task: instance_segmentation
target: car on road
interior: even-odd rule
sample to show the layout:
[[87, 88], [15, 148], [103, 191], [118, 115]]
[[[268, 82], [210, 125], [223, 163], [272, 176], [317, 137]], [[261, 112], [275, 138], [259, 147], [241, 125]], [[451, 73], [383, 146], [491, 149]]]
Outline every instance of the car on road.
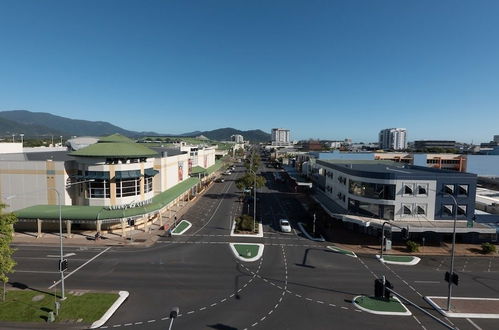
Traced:
[[231, 175], [231, 172], [229, 171], [227, 171], [222, 174], [226, 175]]
[[218, 182], [223, 183], [225, 182], [225, 179], [224, 178], [220, 178], [219, 180], [218, 178]]
[[289, 221], [286, 219], [280, 219], [279, 222], [281, 231], [283, 232], [290, 233], [291, 231], [291, 227]]

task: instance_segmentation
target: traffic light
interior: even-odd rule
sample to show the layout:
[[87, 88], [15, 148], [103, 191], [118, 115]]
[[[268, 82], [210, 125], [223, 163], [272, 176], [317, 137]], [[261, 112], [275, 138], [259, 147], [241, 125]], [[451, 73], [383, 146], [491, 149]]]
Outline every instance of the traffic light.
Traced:
[[445, 273], [445, 278], [444, 278], [446, 282], [450, 282], [457, 286], [459, 282], [459, 278], [458, 274], [457, 274], [453, 272], [452, 275], [448, 272]]
[[65, 271], [68, 267], [68, 260], [66, 259], [62, 259], [64, 260], [59, 260], [59, 271]]
[[135, 222], [135, 220], [130, 218], [128, 220], [128, 225], [130, 226], [134, 226]]
[[375, 279], [375, 295], [374, 293], [375, 298], [381, 299], [388, 300], [392, 297], [392, 293], [387, 289], [393, 289], [393, 285], [387, 280], [385, 280], [382, 278], [378, 279]]
[[385, 281], [384, 292], [384, 299], [386, 300], [390, 300], [391, 296], [392, 298], [392, 293], [387, 289], [393, 289], [393, 285], [387, 280]]

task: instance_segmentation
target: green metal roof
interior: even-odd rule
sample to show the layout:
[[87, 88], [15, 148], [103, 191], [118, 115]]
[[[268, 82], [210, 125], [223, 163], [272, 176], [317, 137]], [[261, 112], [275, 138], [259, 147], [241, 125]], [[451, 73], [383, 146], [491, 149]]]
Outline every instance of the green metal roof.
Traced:
[[120, 134], [116, 133], [108, 136], [103, 137], [98, 140], [98, 143], [133, 143], [135, 142], [131, 139]]
[[[131, 217], [156, 211], [162, 208], [193, 187], [199, 182], [199, 178], [190, 178], [161, 193], [152, 198], [152, 203], [143, 206], [119, 210], [109, 210], [99, 206], [62, 206], [62, 220], [93, 220], [116, 219]], [[31, 207], [26, 208], [13, 212], [19, 219], [35, 219], [50, 220], [59, 219], [59, 205], [36, 205]]]
[[218, 160], [216, 160], [214, 165], [211, 166], [207, 168], [206, 169], [200, 166], [196, 166], [192, 167], [191, 172], [191, 176], [196, 176], [201, 173], [202, 175], [203, 173], [208, 175], [218, 170], [222, 167], [223, 163], [222, 161]]
[[133, 158], [144, 157], [153, 157], [159, 154], [155, 151], [142, 145], [135, 143], [129, 143], [115, 142], [113, 143], [98, 143], [90, 145], [86, 147], [70, 153], [69, 154], [73, 156], [84, 157], [97, 157], [120, 158], [135, 157]]

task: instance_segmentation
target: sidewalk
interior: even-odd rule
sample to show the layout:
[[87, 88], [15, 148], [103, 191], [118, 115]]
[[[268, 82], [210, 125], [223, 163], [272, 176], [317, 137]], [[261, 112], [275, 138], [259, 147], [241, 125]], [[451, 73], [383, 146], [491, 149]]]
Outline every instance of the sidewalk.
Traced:
[[495, 319], [499, 318], [499, 299], [493, 298], [483, 298], [461, 297], [453, 297], [451, 301], [451, 306], [449, 311], [447, 311], [447, 297], [442, 297], [426, 296], [423, 298], [443, 315], [447, 317], [474, 318], [488, 318]]

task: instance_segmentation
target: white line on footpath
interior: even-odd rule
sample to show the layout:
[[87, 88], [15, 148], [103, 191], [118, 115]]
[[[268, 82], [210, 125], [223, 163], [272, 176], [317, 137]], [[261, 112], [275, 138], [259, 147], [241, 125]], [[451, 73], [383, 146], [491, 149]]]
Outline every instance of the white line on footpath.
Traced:
[[[77, 271], [95, 259], [104, 253], [108, 251], [111, 247], [109, 247], [107, 248], [96, 255], [90, 259], [86, 262], [81, 265], [73, 271], [65, 276], [64, 278], [66, 279], [68, 278]], [[59, 280], [56, 282], [47, 289], [51, 289], [57, 285], [62, 281], [60, 280]]]

